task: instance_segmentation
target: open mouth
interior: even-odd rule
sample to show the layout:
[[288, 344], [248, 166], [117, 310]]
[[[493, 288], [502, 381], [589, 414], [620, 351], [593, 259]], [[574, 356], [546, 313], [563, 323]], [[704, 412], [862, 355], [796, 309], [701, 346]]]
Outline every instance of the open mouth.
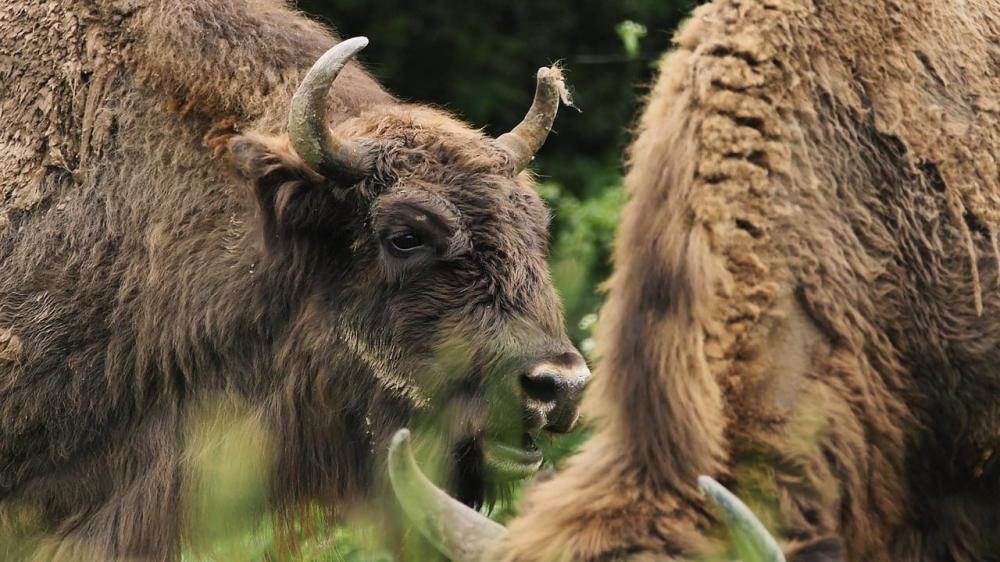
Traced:
[[510, 500], [513, 484], [537, 473], [543, 461], [543, 454], [529, 434], [523, 434], [520, 446], [512, 444], [511, 440], [488, 436], [481, 436], [461, 442], [455, 450], [454, 457], [456, 461], [454, 487], [455, 497], [465, 504], [474, 508]]
[[543, 459], [542, 453], [531, 436], [526, 433], [522, 439], [522, 445], [518, 447], [488, 439], [483, 442], [483, 461], [486, 469], [492, 477], [498, 480], [516, 480], [525, 478], [536, 473], [541, 466]]

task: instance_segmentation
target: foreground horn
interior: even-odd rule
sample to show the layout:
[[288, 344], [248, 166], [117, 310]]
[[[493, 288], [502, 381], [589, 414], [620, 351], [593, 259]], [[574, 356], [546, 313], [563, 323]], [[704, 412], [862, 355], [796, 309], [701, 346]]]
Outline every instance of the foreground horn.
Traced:
[[571, 107], [572, 102], [568, 94], [561, 71], [557, 66], [539, 68], [537, 75], [537, 84], [534, 100], [525, 118], [511, 131], [500, 136], [496, 141], [511, 154], [511, 160], [515, 175], [523, 170], [532, 160], [545, 141], [551, 129], [561, 101]]
[[417, 466], [411, 451], [409, 430], [401, 429], [392, 438], [388, 459], [390, 480], [396, 496], [409, 520], [417, 527], [421, 534], [443, 554], [455, 562], [490, 562], [490, 555], [508, 534], [504, 527], [451, 497], [428, 480]]
[[335, 79], [350, 59], [369, 43], [366, 37], [355, 37], [341, 42], [326, 52], [311, 68], [292, 98], [289, 111], [287, 128], [292, 147], [308, 166], [317, 172], [348, 185], [352, 185], [367, 176], [373, 168], [373, 157], [369, 150], [354, 142], [335, 138], [327, 123], [326, 115], [328, 94]]
[[[500, 552], [499, 548], [508, 535], [505, 528], [454, 499], [438, 488], [425, 477], [414, 460], [410, 446], [410, 431], [401, 428], [392, 438], [388, 459], [390, 480], [394, 491], [406, 515], [424, 537], [453, 562], [490, 562]], [[778, 544], [751, 510], [737, 497], [709, 476], [699, 476], [698, 485], [718, 510], [721, 518], [749, 557], [745, 562], [786, 562]]]
[[762, 562], [785, 562], [785, 558], [776, 541], [749, 508], [740, 499], [711, 477], [702, 475], [697, 479], [700, 488], [716, 507], [722, 520], [729, 529], [734, 541], [746, 551], [751, 556], [751, 560]]

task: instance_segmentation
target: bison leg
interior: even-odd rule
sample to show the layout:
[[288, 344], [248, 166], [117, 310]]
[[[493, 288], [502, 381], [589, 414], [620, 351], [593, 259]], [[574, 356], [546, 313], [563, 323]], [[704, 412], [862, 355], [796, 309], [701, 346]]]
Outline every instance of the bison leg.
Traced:
[[19, 498], [27, 503], [45, 506], [46, 533], [31, 560], [39, 562], [88, 562], [94, 560], [141, 560], [145, 562], [171, 562], [179, 558], [181, 501], [180, 448], [177, 412], [171, 410], [152, 413], [126, 437], [87, 460], [81, 460], [65, 473], [51, 474], [34, 482], [24, 490]]

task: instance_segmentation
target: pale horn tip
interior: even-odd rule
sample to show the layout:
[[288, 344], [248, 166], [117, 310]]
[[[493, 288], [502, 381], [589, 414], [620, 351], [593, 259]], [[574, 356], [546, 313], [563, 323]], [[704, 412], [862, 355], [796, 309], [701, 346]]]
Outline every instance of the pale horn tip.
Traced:
[[735, 540], [744, 543], [753, 553], [754, 559], [763, 562], [785, 562], [785, 557], [777, 542], [763, 524], [746, 504], [716, 480], [706, 475], [700, 475], [697, 480], [700, 489], [718, 509], [721, 520], [729, 529]]
[[391, 448], [395, 449], [402, 445], [406, 441], [410, 438], [411, 433], [409, 429], [404, 428], [398, 430], [393, 436], [390, 443]]
[[346, 46], [351, 46], [353, 51], [356, 52], [367, 47], [369, 43], [369, 39], [365, 36], [357, 36], [343, 40], [341, 43]]

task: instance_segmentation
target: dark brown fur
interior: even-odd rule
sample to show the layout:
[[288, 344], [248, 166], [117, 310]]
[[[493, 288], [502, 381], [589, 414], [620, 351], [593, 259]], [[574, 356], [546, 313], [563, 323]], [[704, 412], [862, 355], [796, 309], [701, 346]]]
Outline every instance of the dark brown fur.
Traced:
[[[265, 426], [273, 447], [271, 505], [284, 513], [308, 502], [343, 508], [370, 494], [376, 458], [388, 434], [411, 421], [440, 429], [445, 442], [463, 451], [506, 413], [506, 401], [488, 398], [512, 395], [518, 369], [536, 359], [571, 351], [547, 270], [547, 214], [526, 173], [511, 179], [509, 157], [493, 141], [440, 110], [398, 103], [354, 63], [341, 74], [330, 97], [331, 122], [339, 135], [361, 139], [378, 151], [376, 174], [356, 186], [333, 185], [300, 162], [283, 134], [289, 98], [311, 63], [336, 41], [329, 33], [276, 0], [119, 1], [12, 2], [1, 8], [0, 35], [25, 52], [11, 51], [1, 124], [11, 157], [0, 161], [4, 203], [0, 223], [0, 508], [26, 507], [36, 511], [49, 535], [45, 555], [67, 560], [82, 558], [177, 559], [182, 536], [188, 425], [213, 395], [237, 396]], [[380, 244], [385, 231], [402, 221], [431, 222], [433, 254], [405, 261], [388, 258]], [[34, 106], [40, 72], [53, 100], [42, 112]], [[482, 502], [485, 482], [464, 482], [467, 502]], [[45, 40], [61, 60], [50, 62], [45, 49]], [[38, 180], [23, 182], [25, 170]]]
[[626, 183], [631, 195], [616, 244], [616, 269], [601, 322], [601, 363], [585, 404], [600, 430], [561, 474], [530, 492], [506, 550], [510, 560], [659, 560], [719, 555], [721, 531], [694, 485], [699, 474], [715, 475], [746, 499], [787, 547], [790, 560], [915, 561], [987, 561], [1000, 559], [1000, 469], [995, 452], [1000, 434], [1000, 335], [996, 240], [1000, 212], [997, 54], [1000, 2], [719, 0], [700, 8], [677, 36], [678, 48], [663, 60], [661, 74], [642, 118]]

